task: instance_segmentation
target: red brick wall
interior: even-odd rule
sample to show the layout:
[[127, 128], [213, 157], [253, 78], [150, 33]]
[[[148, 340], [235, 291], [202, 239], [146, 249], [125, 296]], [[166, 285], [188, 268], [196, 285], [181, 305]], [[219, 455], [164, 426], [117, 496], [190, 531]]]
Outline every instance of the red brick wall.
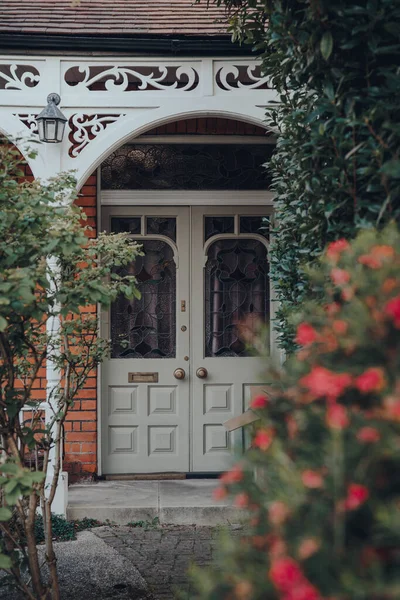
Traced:
[[[92, 477], [97, 470], [97, 373], [93, 372], [86, 382], [85, 386], [79, 393], [72, 408], [69, 412], [65, 423], [64, 462], [64, 469], [68, 471], [72, 482], [83, 478]], [[87, 220], [83, 223], [93, 228], [88, 234], [89, 237], [96, 237], [96, 187], [97, 183], [96, 174], [92, 174], [82, 188], [76, 203], [86, 212]], [[96, 304], [86, 310], [96, 315]]]
[[261, 127], [243, 122], [230, 119], [210, 117], [201, 117], [171, 122], [147, 131], [144, 135], [152, 136], [159, 135], [180, 135], [184, 134], [205, 135], [229, 135], [262, 136], [266, 134], [266, 130]]

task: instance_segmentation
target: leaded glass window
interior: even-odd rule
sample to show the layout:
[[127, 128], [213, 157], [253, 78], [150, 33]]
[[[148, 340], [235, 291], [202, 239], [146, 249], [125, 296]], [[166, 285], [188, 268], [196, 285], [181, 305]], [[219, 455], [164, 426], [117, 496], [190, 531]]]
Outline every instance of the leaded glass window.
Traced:
[[163, 235], [167, 237], [176, 242], [176, 217], [146, 217], [146, 233], [149, 234]]
[[234, 216], [205, 216], [205, 242], [211, 237], [219, 234], [234, 233]]
[[269, 316], [269, 284], [267, 254], [266, 246], [258, 240], [242, 238], [219, 240], [210, 245], [205, 270], [205, 353], [206, 357], [234, 357], [250, 355], [245, 343], [239, 335], [239, 327], [245, 323], [247, 336], [253, 332], [258, 331], [260, 324], [268, 322]]
[[141, 235], [141, 217], [111, 217], [111, 231], [114, 233], [129, 233], [135, 235]]
[[192, 190], [261, 190], [268, 189], [270, 182], [270, 173], [263, 165], [268, 162], [275, 146], [268, 144], [186, 144], [127, 144], [111, 153], [103, 162], [101, 167], [102, 189], [120, 189], [175, 190], [179, 189]]
[[127, 299], [121, 295], [111, 306], [111, 328], [112, 358], [173, 358], [176, 354], [176, 267], [173, 250], [169, 244], [163, 241], [146, 239], [140, 241], [144, 255], [136, 258], [134, 264], [119, 270], [120, 274], [136, 276], [141, 294], [141, 299]]
[[269, 239], [269, 227], [268, 218], [261, 216], [240, 216], [240, 233], [256, 233], [265, 237]]

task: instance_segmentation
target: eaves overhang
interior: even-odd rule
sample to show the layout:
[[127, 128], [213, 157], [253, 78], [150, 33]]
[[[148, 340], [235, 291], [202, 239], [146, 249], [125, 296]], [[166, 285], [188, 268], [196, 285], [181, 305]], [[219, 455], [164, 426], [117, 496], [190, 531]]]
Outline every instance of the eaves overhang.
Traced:
[[241, 56], [254, 54], [250, 46], [233, 43], [228, 36], [187, 36], [171, 35], [155, 36], [145, 35], [126, 36], [68, 35], [22, 34], [0, 33], [0, 50], [36, 51], [40, 50], [61, 52], [93, 52], [126, 53], [150, 56], [155, 55], [196, 56]]

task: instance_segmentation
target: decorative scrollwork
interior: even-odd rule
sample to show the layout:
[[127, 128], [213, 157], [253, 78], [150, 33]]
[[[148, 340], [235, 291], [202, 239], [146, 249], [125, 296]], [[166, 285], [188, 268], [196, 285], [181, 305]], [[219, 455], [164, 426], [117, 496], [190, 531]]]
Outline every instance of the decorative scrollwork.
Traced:
[[0, 64], [0, 90], [16, 90], [21, 91], [33, 88], [33, 87], [37, 86], [40, 80], [40, 73], [34, 66], [19, 64]]
[[218, 88], [228, 91], [243, 89], [249, 90], [264, 89], [269, 88], [267, 78], [261, 74], [261, 65], [237, 65], [231, 64], [220, 68], [215, 75]]
[[70, 117], [69, 122], [70, 130], [69, 139], [71, 143], [69, 154], [72, 158], [76, 158], [83, 149], [96, 137], [107, 128], [110, 124], [114, 123], [124, 115], [120, 114], [93, 115], [75, 114]]
[[68, 86], [81, 89], [85, 88], [89, 91], [153, 91], [158, 90], [163, 91], [168, 90], [191, 91], [197, 87], [199, 79], [197, 71], [193, 67], [188, 65], [178, 67], [165, 65], [149, 66], [112, 66], [77, 66], [68, 69], [65, 75], [65, 80]]
[[35, 135], [38, 134], [37, 120], [37, 115], [35, 114], [15, 114], [14, 116], [18, 117], [21, 122], [29, 129], [31, 133]]

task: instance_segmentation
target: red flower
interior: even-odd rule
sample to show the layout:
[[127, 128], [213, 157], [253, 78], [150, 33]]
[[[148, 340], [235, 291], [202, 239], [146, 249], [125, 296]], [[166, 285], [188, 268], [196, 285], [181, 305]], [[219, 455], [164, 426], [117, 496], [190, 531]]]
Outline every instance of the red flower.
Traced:
[[352, 380], [350, 375], [345, 373], [339, 374], [333, 372], [321, 366], [315, 366], [309, 374], [300, 379], [300, 385], [310, 390], [311, 393], [317, 398], [321, 397], [336, 398], [341, 395], [346, 388], [350, 386]]
[[255, 439], [254, 437], [253, 443], [254, 447], [260, 448], [261, 450], [266, 451], [272, 443], [273, 439], [273, 431], [270, 429], [260, 429], [256, 434]]
[[302, 346], [306, 346], [311, 344], [316, 341], [317, 337], [317, 333], [313, 327], [308, 323], [301, 323], [297, 328], [297, 334], [295, 340], [298, 344]]
[[301, 543], [298, 549], [298, 555], [301, 560], [306, 560], [318, 551], [321, 545], [319, 541], [314, 538], [305, 538]]
[[282, 597], [282, 600], [323, 600], [318, 590], [312, 585], [308, 581], [304, 581], [297, 586]]
[[321, 488], [324, 484], [323, 478], [321, 474], [315, 471], [311, 470], [305, 470], [301, 476], [304, 486], [313, 489]]
[[367, 443], [374, 443], [380, 440], [381, 436], [379, 431], [375, 428], [366, 426], [366, 427], [361, 428], [357, 434], [357, 439], [362, 442]]
[[343, 238], [330, 243], [327, 248], [326, 252], [326, 256], [333, 261], [337, 262], [342, 252], [343, 252], [350, 248], [349, 242]]
[[333, 404], [328, 407], [326, 417], [326, 422], [329, 428], [339, 430], [346, 428], [349, 424], [349, 420], [347, 412], [345, 408], [340, 404]]
[[384, 400], [385, 417], [391, 420], [400, 421], [400, 397], [390, 396]]
[[296, 420], [293, 416], [289, 414], [285, 418], [288, 434], [289, 438], [292, 440], [295, 438], [298, 432], [298, 425]]
[[355, 287], [353, 286], [347, 286], [342, 289], [341, 296], [344, 301], [348, 302], [353, 299], [355, 292]]
[[250, 406], [251, 408], [256, 410], [259, 409], [264, 409], [267, 405], [269, 401], [268, 400], [267, 396], [265, 395], [259, 394], [261, 395], [258, 395], [251, 401]]
[[386, 384], [384, 371], [378, 367], [372, 367], [367, 369], [364, 373], [356, 378], [354, 384], [357, 389], [362, 393], [379, 392], [384, 388]]
[[398, 279], [394, 278], [388, 278], [382, 285], [382, 290], [385, 294], [389, 294], [390, 293], [397, 287], [399, 283]]
[[269, 573], [269, 577], [277, 589], [282, 592], [289, 592], [296, 586], [304, 582], [304, 577], [299, 564], [291, 558], [287, 557], [279, 558], [273, 561]]
[[333, 316], [337, 314], [340, 311], [341, 307], [339, 303], [335, 302], [327, 304], [324, 307], [325, 310], [327, 315], [332, 317]]
[[332, 324], [332, 328], [334, 332], [338, 335], [345, 335], [347, 332], [348, 328], [348, 324], [346, 321], [342, 320], [334, 320]]
[[398, 296], [387, 302], [384, 308], [384, 313], [392, 319], [396, 328], [400, 328], [400, 296]]
[[234, 505], [240, 508], [246, 508], [249, 504], [249, 496], [245, 493], [243, 492], [235, 496]]
[[229, 485], [234, 483], [239, 482], [243, 479], [243, 472], [242, 468], [238, 465], [235, 465], [231, 470], [224, 473], [220, 478], [221, 482], [222, 482], [226, 485]]
[[268, 516], [269, 520], [273, 525], [278, 526], [283, 524], [288, 517], [290, 513], [289, 509], [285, 503], [281, 501], [274, 501], [269, 505], [268, 510]]
[[221, 486], [220, 486], [213, 491], [213, 498], [218, 501], [222, 500], [223, 499], [227, 496], [228, 493], [226, 488]]
[[370, 255], [373, 256], [379, 260], [382, 260], [387, 258], [391, 258], [394, 256], [395, 252], [393, 247], [388, 245], [376, 245], [371, 248]]
[[347, 271], [343, 269], [337, 268], [333, 268], [330, 273], [330, 276], [332, 280], [335, 285], [340, 286], [349, 282], [350, 280], [350, 273]]
[[358, 484], [353, 483], [348, 486], [348, 494], [346, 499], [344, 505], [347, 510], [355, 510], [360, 506], [368, 499], [369, 495], [369, 491], [364, 485]]
[[358, 257], [357, 261], [361, 264], [367, 266], [372, 269], [379, 269], [382, 265], [381, 261], [375, 257], [369, 254], [365, 254]]

